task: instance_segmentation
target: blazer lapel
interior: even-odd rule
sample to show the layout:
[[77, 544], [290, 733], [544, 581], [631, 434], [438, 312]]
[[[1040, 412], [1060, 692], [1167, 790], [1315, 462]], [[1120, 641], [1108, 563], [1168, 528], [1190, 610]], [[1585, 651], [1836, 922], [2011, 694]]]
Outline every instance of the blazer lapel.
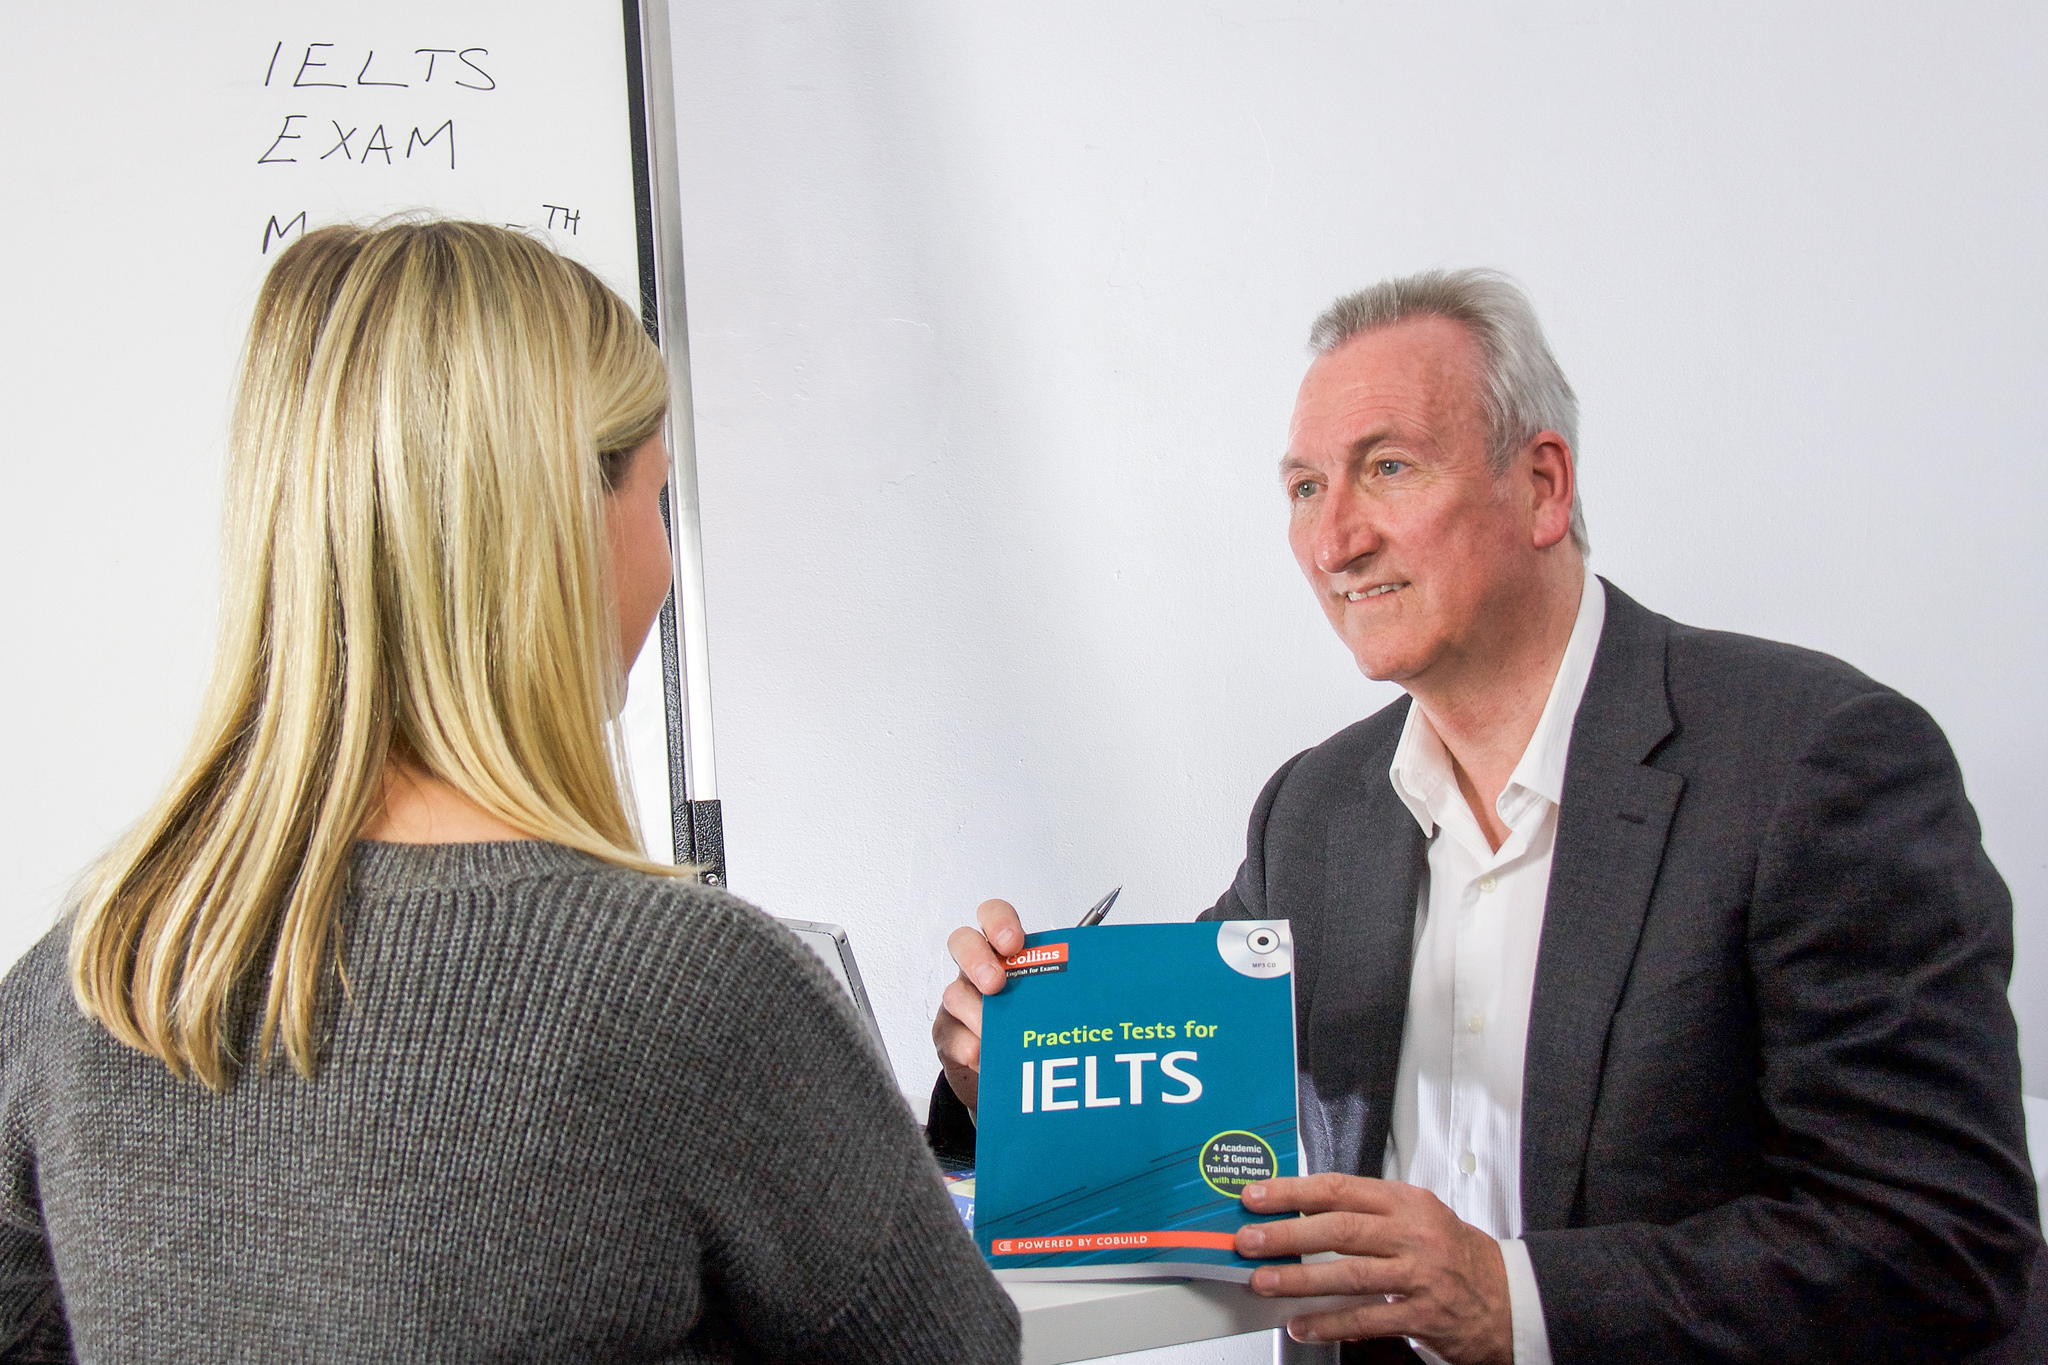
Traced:
[[1326, 844], [1329, 858], [1314, 956], [1319, 964], [1300, 1035], [1308, 1052], [1301, 1106], [1309, 1170], [1379, 1176], [1388, 1134], [1411, 974], [1414, 923], [1427, 846], [1417, 822], [1394, 793], [1388, 774], [1393, 742], [1363, 761], [1352, 798], [1331, 809]]
[[1644, 761], [1674, 728], [1664, 676], [1669, 623], [1608, 585], [1606, 620], [1592, 673], [1574, 721], [1532, 998], [1525, 1062], [1521, 1152], [1523, 1229], [1533, 1231], [1567, 1227], [1574, 1211], [1610, 1024], [1631, 966], [1684, 780], [1680, 775], [1645, 766]]

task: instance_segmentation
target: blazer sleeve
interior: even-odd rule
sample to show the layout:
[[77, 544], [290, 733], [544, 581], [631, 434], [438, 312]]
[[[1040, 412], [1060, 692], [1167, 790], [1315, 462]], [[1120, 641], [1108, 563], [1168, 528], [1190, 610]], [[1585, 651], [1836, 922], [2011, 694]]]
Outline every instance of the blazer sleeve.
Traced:
[[955, 1093], [942, 1069], [936, 1078], [929, 1102], [924, 1134], [928, 1145], [942, 1165], [954, 1167], [973, 1167], [976, 1157], [976, 1130], [974, 1116]]
[[2012, 901], [1987, 857], [1949, 745], [1927, 713], [1894, 693], [1874, 691], [1843, 702], [1816, 723], [1777, 800], [1760, 847], [1745, 944], [1758, 1033], [1757, 1099], [1764, 1119], [1758, 1190], [1666, 1227], [1637, 1222], [1527, 1234], [1556, 1361], [1951, 1359], [2001, 1336], [2020, 1313], [2039, 1236], [2035, 1190], [2026, 1154], [2016, 1033], [2006, 994], [2012, 961]]

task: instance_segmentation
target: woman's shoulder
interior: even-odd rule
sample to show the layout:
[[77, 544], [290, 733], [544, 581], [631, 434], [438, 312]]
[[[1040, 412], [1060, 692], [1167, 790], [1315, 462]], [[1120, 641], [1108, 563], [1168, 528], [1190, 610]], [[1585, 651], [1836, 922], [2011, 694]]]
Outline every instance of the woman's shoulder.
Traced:
[[811, 953], [772, 917], [738, 897], [683, 875], [664, 875], [621, 866], [558, 844], [524, 842], [468, 845], [359, 844], [351, 867], [356, 895], [405, 912], [383, 917], [406, 937], [415, 937], [421, 914], [440, 918], [437, 935], [443, 949], [468, 958], [503, 959], [509, 969], [606, 978], [615, 1009], [728, 1008], [733, 997], [826, 995], [837, 991]]
[[[688, 876], [651, 873], [586, 858], [586, 868], [572, 876], [572, 885], [587, 885], [593, 895], [565, 895], [558, 904], [585, 921], [584, 931], [611, 939], [621, 951], [709, 976], [724, 976], [741, 969], [787, 974], [793, 967], [817, 968], [815, 958], [786, 927], [755, 905], [723, 889], [708, 886]], [[548, 888], [536, 886], [536, 894], [545, 895]], [[827, 980], [819, 969], [817, 982]]]
[[786, 927], [760, 908], [729, 892], [685, 878], [658, 875], [607, 865], [590, 873], [607, 891], [599, 915], [618, 949], [658, 978], [672, 1002], [688, 999], [733, 1021], [764, 1010], [771, 1015], [808, 1007], [813, 1012], [826, 1008], [859, 1031], [844, 991], [827, 974], [817, 957]]
[[671, 918], [722, 917], [748, 907], [742, 901], [683, 874], [665, 875], [624, 866], [563, 845], [535, 840], [472, 843], [414, 844], [361, 841], [354, 848], [350, 868], [350, 891], [360, 898], [398, 900], [413, 903], [453, 897], [465, 904], [517, 904], [548, 916], [600, 920], [607, 915], [655, 913]]
[[585, 936], [614, 942], [621, 950], [641, 955], [676, 956], [702, 961], [708, 949], [780, 956], [802, 946], [766, 912], [724, 889], [707, 885], [685, 872], [652, 872], [624, 866], [559, 845], [536, 843], [524, 847], [532, 872], [507, 883], [507, 896], [543, 917], [561, 917]]
[[44, 1009], [53, 998], [69, 999], [69, 952], [71, 921], [67, 914], [15, 961], [0, 979], [0, 1017], [23, 1008]]
[[742, 898], [693, 880], [617, 866], [567, 849], [528, 849], [535, 870], [504, 890], [506, 914], [478, 917], [499, 925], [488, 970], [521, 977], [561, 1002], [585, 1048], [615, 1057], [614, 1084], [672, 1087], [676, 1075], [777, 1078], [806, 1090], [850, 1087], [849, 1071], [862, 1071], [866, 1086], [895, 1100], [870, 1038], [847, 993], [793, 932]]
[[26, 952], [0, 978], [0, 1065], [31, 1052], [33, 1040], [78, 1015], [69, 986], [70, 916], [65, 916]]

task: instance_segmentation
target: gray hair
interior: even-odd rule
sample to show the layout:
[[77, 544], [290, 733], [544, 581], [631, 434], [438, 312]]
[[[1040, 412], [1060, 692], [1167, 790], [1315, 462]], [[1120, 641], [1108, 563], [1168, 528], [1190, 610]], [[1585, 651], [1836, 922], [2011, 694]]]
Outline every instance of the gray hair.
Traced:
[[[1578, 450], [1577, 398], [1549, 348], [1532, 304], [1519, 286], [1502, 272], [1476, 268], [1452, 271], [1434, 270], [1383, 281], [1335, 300], [1316, 320], [1310, 332], [1309, 347], [1317, 357], [1327, 355], [1358, 335], [1416, 317], [1442, 317], [1466, 326], [1479, 346], [1485, 368], [1482, 400], [1488, 428], [1489, 461], [1496, 475], [1505, 473], [1515, 453], [1540, 431], [1555, 430], [1573, 452], [1575, 474]], [[1576, 481], [1569, 533], [1583, 556], [1590, 547]]]

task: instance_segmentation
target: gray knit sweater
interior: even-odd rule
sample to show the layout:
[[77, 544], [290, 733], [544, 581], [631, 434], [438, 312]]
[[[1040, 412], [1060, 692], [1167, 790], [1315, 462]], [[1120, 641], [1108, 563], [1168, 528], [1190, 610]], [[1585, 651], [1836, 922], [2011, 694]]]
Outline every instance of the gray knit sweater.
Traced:
[[645, 1361], [997, 1362], [1017, 1358], [1018, 1318], [964, 1233], [906, 1110], [842, 994], [800, 943], [742, 902], [718, 892], [619, 870], [552, 844], [416, 845], [359, 845], [342, 928], [349, 998], [335, 990], [326, 1063], [310, 1082], [280, 1063], [249, 1067], [226, 1095], [180, 1080], [80, 1016], [66, 988], [63, 925], [0, 981], [0, 1326], [1, 1358], [26, 1359], [51, 1346], [92, 1362]]

